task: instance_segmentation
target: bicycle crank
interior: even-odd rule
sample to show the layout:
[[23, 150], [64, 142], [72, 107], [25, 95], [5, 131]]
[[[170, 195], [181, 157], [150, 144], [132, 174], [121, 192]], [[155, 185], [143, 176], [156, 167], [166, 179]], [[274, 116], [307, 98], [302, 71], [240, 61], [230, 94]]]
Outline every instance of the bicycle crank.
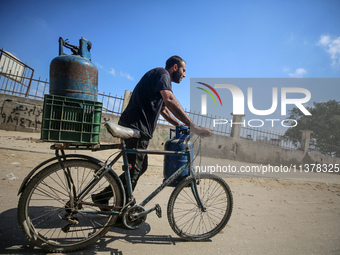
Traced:
[[132, 215], [133, 217], [137, 218], [148, 214], [154, 211], [156, 211], [156, 215], [160, 218], [162, 217], [162, 213], [161, 208], [159, 204], [156, 204], [155, 207], [152, 208], [148, 210], [144, 211], [140, 213], [136, 213]]
[[134, 205], [125, 211], [125, 212], [122, 219], [125, 227], [132, 230], [139, 228], [145, 221], [147, 216], [147, 214], [144, 214], [145, 210], [144, 207], [138, 205]]
[[161, 208], [159, 204], [157, 204], [152, 208], [148, 210], [145, 210], [143, 206], [137, 205], [133, 206], [126, 211], [123, 216], [123, 224], [129, 229], [137, 229], [141, 224], [145, 222], [147, 215], [148, 214], [153, 211], [156, 211], [156, 215], [160, 218], [162, 217], [162, 213]]

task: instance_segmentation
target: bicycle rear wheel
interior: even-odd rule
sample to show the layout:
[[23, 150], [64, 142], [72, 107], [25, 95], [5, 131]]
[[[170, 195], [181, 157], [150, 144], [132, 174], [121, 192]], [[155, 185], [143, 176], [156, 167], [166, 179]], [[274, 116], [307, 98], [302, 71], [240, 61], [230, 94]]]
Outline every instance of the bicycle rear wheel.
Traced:
[[[122, 206], [122, 195], [118, 185], [112, 174], [108, 173], [92, 189], [81, 201], [75, 201], [76, 208], [70, 210], [70, 195], [72, 192], [69, 187], [65, 173], [58, 162], [43, 169], [33, 177], [24, 190], [19, 200], [18, 207], [18, 218], [21, 228], [30, 241], [42, 248], [50, 251], [59, 252], [65, 252], [79, 250], [93, 243], [106, 234], [118, 216], [79, 212], [82, 211], [90, 211], [95, 212], [100, 209], [93, 202], [91, 198], [91, 194], [99, 192], [109, 185], [112, 189], [111, 193], [112, 195], [108, 202], [108, 206]], [[94, 178], [96, 171], [102, 167], [97, 164], [83, 160], [73, 159], [64, 162], [65, 169], [68, 169], [72, 177], [77, 196]]]
[[233, 201], [232, 194], [228, 185], [222, 178], [209, 174], [202, 174], [197, 179], [197, 189], [198, 195], [202, 202], [204, 209], [200, 208], [194, 195], [193, 188], [195, 180], [193, 177], [189, 177], [184, 180], [175, 188], [170, 197], [167, 208], [168, 220], [171, 227], [178, 236], [190, 241], [200, 241], [208, 239], [214, 236], [224, 228], [228, 221], [232, 213]]

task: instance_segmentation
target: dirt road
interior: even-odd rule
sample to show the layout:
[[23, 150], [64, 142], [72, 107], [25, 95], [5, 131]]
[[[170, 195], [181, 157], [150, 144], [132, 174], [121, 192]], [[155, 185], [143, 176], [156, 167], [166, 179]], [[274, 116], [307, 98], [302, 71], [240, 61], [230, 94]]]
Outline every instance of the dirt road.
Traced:
[[[105, 237], [85, 250], [73, 254], [223, 254], [340, 254], [340, 175], [322, 175], [302, 176], [298, 178], [290, 176], [270, 176], [266, 179], [261, 176], [230, 174], [223, 173], [223, 176], [233, 191], [234, 201], [233, 213], [228, 224], [222, 232], [207, 242], [186, 242], [176, 236], [170, 228], [166, 218], [166, 205], [172, 188], [167, 188], [151, 202], [149, 206], [159, 203], [163, 210], [163, 216], [160, 220], [155, 214], [150, 214], [145, 223], [139, 230], [131, 231], [116, 228], [112, 228]], [[17, 212], [18, 190], [21, 183], [30, 170], [40, 162], [53, 156], [53, 151], [49, 150], [49, 144], [39, 142], [39, 134], [34, 134], [0, 131], [0, 176], [0, 254], [46, 254], [41, 250], [31, 245], [19, 228], [16, 217]], [[150, 167], [146, 174], [140, 180], [135, 193], [139, 201], [159, 185], [162, 181], [162, 156], [155, 156], [150, 158]], [[243, 165], [252, 165], [229, 161], [217, 161], [213, 159], [203, 159], [209, 162], [227, 165], [231, 164], [239, 168]], [[104, 160], [108, 153], [89, 152], [94, 156]]]

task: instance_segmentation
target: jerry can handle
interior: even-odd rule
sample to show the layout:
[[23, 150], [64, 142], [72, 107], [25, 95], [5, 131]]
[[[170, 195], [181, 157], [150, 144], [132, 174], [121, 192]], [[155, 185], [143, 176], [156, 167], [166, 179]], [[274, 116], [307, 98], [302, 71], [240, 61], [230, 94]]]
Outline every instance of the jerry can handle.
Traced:
[[74, 55], [78, 54], [79, 48], [78, 46], [72, 45], [68, 43], [68, 39], [64, 40], [63, 39], [62, 37], [59, 37], [59, 56], [63, 55], [67, 55], [63, 53], [63, 47], [70, 49]]
[[[189, 129], [188, 127], [179, 125], [178, 127], [177, 125], [175, 129], [170, 129], [170, 139], [174, 138], [178, 138], [177, 139], [181, 136], [181, 134], [189, 135], [190, 134]], [[173, 133], [175, 133], [175, 136], [173, 136]]]
[[170, 139], [173, 139], [174, 138], [173, 134], [175, 131], [175, 138], [176, 136], [176, 129], [170, 129]]

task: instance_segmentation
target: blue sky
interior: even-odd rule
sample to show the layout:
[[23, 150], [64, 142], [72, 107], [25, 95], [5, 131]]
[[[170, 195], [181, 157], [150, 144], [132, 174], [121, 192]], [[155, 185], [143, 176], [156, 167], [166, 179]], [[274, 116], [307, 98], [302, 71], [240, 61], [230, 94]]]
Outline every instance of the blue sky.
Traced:
[[[0, 40], [0, 47], [10, 52], [36, 70], [34, 77], [45, 79], [49, 77], [49, 65], [52, 59], [58, 55], [58, 38], [62, 37], [77, 45], [80, 38], [84, 37], [92, 42], [92, 61], [97, 65], [99, 72], [99, 91], [123, 96], [125, 90], [133, 90], [134, 86], [145, 72], [154, 67], [163, 66], [169, 56], [176, 54], [184, 58], [187, 63], [186, 77], [181, 84], [173, 84], [174, 92], [184, 108], [189, 108], [190, 78], [290, 78], [295, 77], [315, 78], [340, 77], [340, 1], [335, 0], [316, 1], [312, 0], [258, 1], [253, 0], [195, 1], [158, 1], [154, 0], [136, 1], [63, 1], [33, 1], [1, 0], [0, 19], [2, 26]], [[334, 86], [334, 95], [339, 101], [339, 88]], [[312, 101], [318, 101], [318, 95], [312, 95]]]

